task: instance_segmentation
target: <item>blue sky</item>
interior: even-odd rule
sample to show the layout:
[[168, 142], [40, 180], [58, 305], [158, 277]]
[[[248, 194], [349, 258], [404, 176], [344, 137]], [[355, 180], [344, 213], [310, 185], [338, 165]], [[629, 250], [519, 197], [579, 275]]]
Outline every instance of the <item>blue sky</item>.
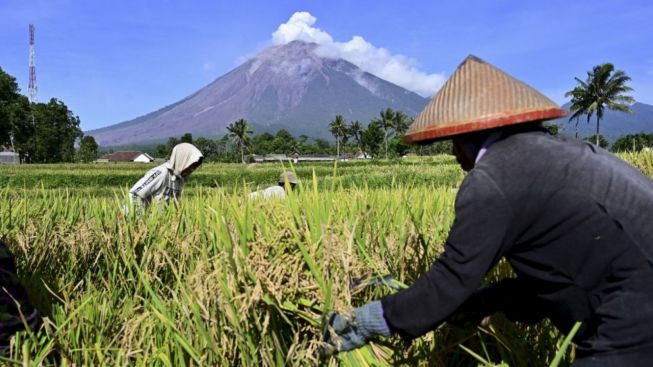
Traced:
[[0, 0], [0, 67], [16, 78], [23, 93], [27, 94], [28, 74], [28, 24], [35, 23], [38, 98], [41, 102], [57, 96], [80, 118], [83, 130], [90, 130], [138, 117], [184, 98], [232, 69], [264, 48], [291, 38], [315, 38], [326, 43], [337, 55], [351, 57], [369, 70], [424, 95], [436, 90], [468, 54], [474, 54], [534, 87], [559, 103], [564, 103], [563, 93], [574, 86], [574, 76], [583, 77], [595, 65], [609, 61], [632, 77], [633, 96], [639, 101], [653, 105], [653, 1], [503, 1], [449, 1], [333, 0], [327, 1], [255, 0], [228, 1], [116, 0]]

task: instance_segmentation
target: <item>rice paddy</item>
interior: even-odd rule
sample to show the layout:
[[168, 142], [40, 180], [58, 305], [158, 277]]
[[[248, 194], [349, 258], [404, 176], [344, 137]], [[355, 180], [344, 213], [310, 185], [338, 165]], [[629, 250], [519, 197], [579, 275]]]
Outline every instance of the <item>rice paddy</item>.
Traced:
[[[302, 183], [286, 200], [248, 200], [247, 192], [275, 184], [282, 165], [248, 166], [205, 163], [191, 178], [178, 205], [154, 206], [141, 218], [123, 212], [127, 189], [150, 168], [142, 165], [62, 165], [0, 166], [0, 235], [17, 256], [19, 275], [44, 317], [44, 326], [36, 333], [19, 333], [14, 339], [9, 354], [0, 358], [6, 365], [117, 366], [212, 366], [401, 365], [458, 366], [478, 365], [547, 366], [553, 362], [565, 339], [547, 322], [531, 326], [510, 323], [498, 314], [487, 328], [459, 329], [446, 324], [409, 344], [396, 337], [378, 340], [366, 347], [326, 360], [318, 359], [323, 314], [355, 307], [394, 291], [382, 285], [351, 287], [372, 275], [390, 274], [402, 284], [410, 284], [437, 259], [454, 218], [453, 206], [457, 189], [464, 175], [451, 156], [399, 161], [302, 165], [294, 167]], [[653, 176], [653, 153], [641, 153], [622, 156], [647, 174]], [[485, 278], [488, 282], [512, 275], [508, 266], [502, 262]], [[573, 346], [559, 355], [561, 365], [568, 365], [573, 359]]]

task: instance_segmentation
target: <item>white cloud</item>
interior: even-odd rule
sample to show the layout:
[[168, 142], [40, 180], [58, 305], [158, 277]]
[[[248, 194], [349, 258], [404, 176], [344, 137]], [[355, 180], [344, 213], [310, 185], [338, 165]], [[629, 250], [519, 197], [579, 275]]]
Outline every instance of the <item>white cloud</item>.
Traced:
[[341, 58], [350, 62], [365, 71], [426, 97], [431, 96], [442, 86], [446, 79], [443, 73], [429, 73], [419, 70], [415, 60], [400, 54], [393, 54], [386, 49], [377, 47], [367, 41], [363, 37], [355, 35], [348, 42], [337, 42], [326, 32], [314, 27], [316, 18], [307, 12], [296, 12], [272, 34], [272, 42], [277, 45], [283, 44], [296, 40], [317, 43], [320, 47], [316, 50], [320, 56], [332, 58]]
[[317, 28], [313, 27], [317, 19], [308, 12], [295, 12], [286, 23], [280, 25], [277, 30], [273, 34], [273, 44], [285, 44], [295, 40], [299, 40], [307, 42], [314, 42], [320, 44], [328, 43], [333, 43], [332, 37], [327, 33]]

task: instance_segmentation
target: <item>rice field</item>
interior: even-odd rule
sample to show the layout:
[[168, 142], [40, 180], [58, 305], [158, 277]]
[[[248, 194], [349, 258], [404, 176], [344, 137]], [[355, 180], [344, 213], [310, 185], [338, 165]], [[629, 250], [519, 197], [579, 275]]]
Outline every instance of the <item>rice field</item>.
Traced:
[[[453, 206], [457, 188], [464, 176], [451, 155], [431, 158], [377, 162], [345, 162], [295, 166], [301, 186], [285, 200], [248, 200], [247, 192], [275, 184], [282, 167], [278, 165], [244, 165], [206, 164], [193, 174], [179, 205], [153, 206], [143, 218], [123, 214], [127, 190], [151, 166], [139, 165], [64, 165], [0, 166], [0, 235], [17, 256], [19, 275], [44, 317], [44, 325], [37, 333], [20, 333], [14, 338], [9, 355], [0, 358], [5, 365], [128, 366], [378, 366], [394, 365], [465, 366], [474, 365], [551, 366], [565, 338], [546, 322], [531, 326], [510, 323], [498, 314], [487, 328], [459, 329], [446, 324], [409, 344], [396, 337], [378, 340], [366, 347], [326, 360], [318, 359], [323, 314], [358, 306], [394, 290], [379, 284], [361, 288], [350, 286], [372, 275], [390, 274], [402, 284], [411, 284], [439, 255], [453, 219]], [[653, 177], [653, 153], [622, 156]], [[510, 268], [501, 262], [487, 277], [487, 282], [510, 276]], [[559, 353], [561, 366], [573, 360], [573, 347]]]

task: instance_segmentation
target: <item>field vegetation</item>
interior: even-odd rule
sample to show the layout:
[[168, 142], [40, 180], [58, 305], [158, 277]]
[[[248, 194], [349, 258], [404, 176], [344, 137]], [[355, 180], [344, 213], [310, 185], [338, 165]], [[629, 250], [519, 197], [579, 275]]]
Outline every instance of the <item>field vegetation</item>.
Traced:
[[[39, 332], [18, 334], [4, 363], [11, 365], [65, 365], [69, 366], [130, 365], [166, 366], [357, 365], [404, 365], [461, 366], [503, 363], [512, 366], [547, 366], [554, 360], [564, 338], [546, 321], [534, 326], [512, 324], [499, 315], [493, 318], [489, 327], [460, 329], [446, 324], [409, 345], [398, 338], [383, 339], [368, 346], [321, 362], [317, 357], [323, 316], [332, 310], [358, 306], [394, 290], [385, 286], [352, 287], [375, 275], [391, 274], [400, 284], [410, 284], [438, 258], [454, 216], [453, 206], [457, 188], [464, 176], [451, 155], [428, 158], [294, 166], [302, 184], [285, 200], [248, 200], [248, 191], [275, 184], [282, 165], [206, 164], [193, 175], [178, 206], [154, 207], [142, 218], [123, 213], [127, 189], [151, 166], [143, 165], [52, 165], [0, 166], [0, 234], [17, 256], [19, 275], [46, 321]], [[653, 177], [653, 154], [639, 153], [622, 156]], [[486, 277], [487, 282], [512, 275], [508, 266], [502, 262]], [[561, 365], [568, 365], [574, 356], [572, 347], [562, 354]]]

